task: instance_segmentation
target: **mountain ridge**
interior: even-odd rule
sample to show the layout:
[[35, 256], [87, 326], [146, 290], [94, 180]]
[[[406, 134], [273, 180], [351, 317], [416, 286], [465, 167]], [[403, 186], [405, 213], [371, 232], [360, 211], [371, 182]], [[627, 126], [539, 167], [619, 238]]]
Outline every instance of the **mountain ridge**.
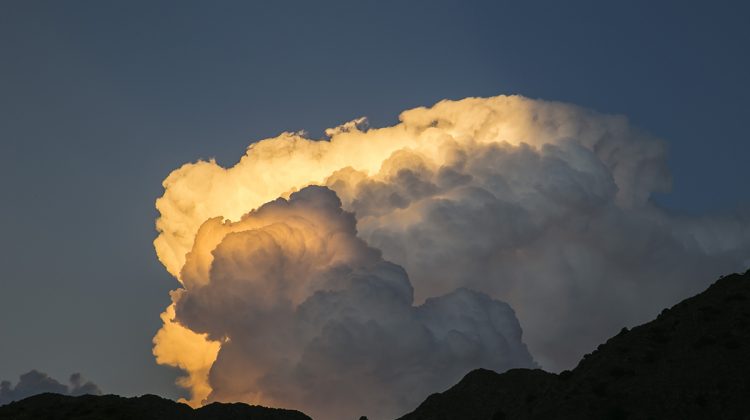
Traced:
[[436, 420], [460, 418], [464, 420], [609, 418], [614, 419], [657, 419], [670, 418], [693, 419], [715, 418], [732, 419], [750, 419], [750, 366], [745, 356], [750, 348], [750, 270], [742, 274], [723, 276], [702, 293], [686, 299], [665, 310], [655, 319], [630, 330], [626, 328], [585, 356], [573, 370], [554, 374], [539, 370], [515, 369], [501, 374], [481, 369], [470, 372], [457, 384], [444, 392], [431, 395], [419, 407], [397, 420]]
[[91, 395], [73, 396], [50, 393], [41, 393], [0, 407], [0, 419], [17, 420], [73, 420], [93, 420], [97, 419], [118, 420], [216, 420], [312, 420], [306, 415], [298, 411], [278, 408], [270, 408], [242, 403], [223, 403], [215, 402], [196, 409], [182, 403], [149, 394], [129, 398], [110, 394], [98, 396]]

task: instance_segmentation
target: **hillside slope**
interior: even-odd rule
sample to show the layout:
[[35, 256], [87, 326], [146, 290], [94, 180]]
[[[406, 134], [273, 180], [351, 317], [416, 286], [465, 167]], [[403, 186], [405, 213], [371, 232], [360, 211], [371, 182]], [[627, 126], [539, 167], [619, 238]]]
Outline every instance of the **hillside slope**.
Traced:
[[130, 398], [126, 398], [113, 395], [94, 396], [90, 395], [76, 397], [46, 393], [34, 396], [0, 407], [0, 419], [5, 420], [139, 420], [266, 420], [311, 420], [305, 414], [292, 410], [276, 409], [237, 403], [230, 404], [220, 403], [213, 403], [195, 410], [184, 404], [152, 395]]
[[667, 418], [696, 419], [718, 418], [727, 419], [750, 419], [750, 275], [750, 270], [744, 274], [735, 274], [721, 278], [704, 292], [663, 311], [655, 320], [630, 330], [625, 329], [582, 359], [575, 369], [556, 375], [536, 370], [515, 369], [502, 374], [484, 370], [471, 371], [456, 385], [443, 393], [431, 395], [413, 412], [403, 416], [400, 420], [487, 419], [663, 419]]

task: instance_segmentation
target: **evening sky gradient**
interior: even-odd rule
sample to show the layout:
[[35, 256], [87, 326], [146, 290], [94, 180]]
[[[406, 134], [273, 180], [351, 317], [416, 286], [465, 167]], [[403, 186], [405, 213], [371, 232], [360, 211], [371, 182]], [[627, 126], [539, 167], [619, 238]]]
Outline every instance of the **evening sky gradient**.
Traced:
[[750, 8], [743, 2], [481, 2], [477, 1], [345, 2], [72, 2], [6, 1], [0, 7], [0, 189], [0, 379], [13, 379], [34, 368], [61, 379], [80, 371], [107, 392], [128, 395], [155, 393], [174, 398], [181, 392], [172, 384], [178, 372], [155, 365], [150, 342], [160, 323], [158, 315], [169, 302], [167, 291], [178, 286], [154, 257], [154, 200], [162, 194], [161, 180], [182, 163], [212, 157], [225, 166], [234, 164], [250, 141], [302, 129], [318, 138], [328, 128], [364, 115], [376, 127], [393, 124], [400, 111], [445, 99], [512, 94], [573, 103], [602, 112], [628, 115], [633, 124], [668, 141], [674, 191], [654, 198], [664, 207], [693, 215], [748, 206], [747, 164], [750, 153], [746, 124], [750, 117], [750, 58], [748, 54]]

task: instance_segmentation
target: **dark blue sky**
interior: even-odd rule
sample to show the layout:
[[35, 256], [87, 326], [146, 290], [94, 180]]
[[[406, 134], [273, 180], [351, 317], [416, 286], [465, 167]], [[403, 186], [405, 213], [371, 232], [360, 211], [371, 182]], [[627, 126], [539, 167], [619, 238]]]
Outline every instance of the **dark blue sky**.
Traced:
[[158, 315], [168, 303], [167, 291], [177, 285], [157, 261], [152, 247], [155, 199], [161, 194], [161, 179], [184, 162], [213, 157], [227, 165], [237, 161], [250, 141], [302, 128], [317, 137], [326, 128], [365, 114], [375, 127], [393, 123], [401, 110], [450, 98], [518, 93], [531, 97], [571, 102], [604, 112], [627, 114], [636, 125], [669, 141], [674, 192], [657, 198], [665, 207], [685, 212], [723, 211], [750, 203], [747, 168], [750, 145], [745, 124], [750, 120], [750, 24], [750, 8], [743, 2], [520, 2], [436, 1], [286, 2], [95, 2], [5, 1], [0, 8], [0, 232], [0, 378], [9, 379], [35, 367], [60, 378], [79, 370], [109, 392], [125, 394], [157, 393], [175, 397], [174, 371], [154, 365], [150, 340], [160, 324]]

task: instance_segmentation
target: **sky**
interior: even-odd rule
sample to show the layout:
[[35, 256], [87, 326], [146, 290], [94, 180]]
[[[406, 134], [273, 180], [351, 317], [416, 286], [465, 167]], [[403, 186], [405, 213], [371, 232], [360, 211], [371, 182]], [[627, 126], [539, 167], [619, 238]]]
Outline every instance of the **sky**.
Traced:
[[106, 392], [128, 395], [154, 393], [174, 398], [185, 393], [173, 384], [179, 371], [155, 364], [150, 341], [161, 325], [159, 314], [170, 302], [168, 291], [179, 285], [158, 261], [152, 243], [156, 235], [154, 201], [163, 194], [162, 179], [185, 162], [214, 158], [224, 166], [234, 165], [251, 141], [301, 129], [319, 138], [326, 128], [366, 115], [373, 127], [394, 125], [400, 111], [446, 99], [510, 94], [571, 103], [606, 113], [626, 115], [632, 124], [667, 141], [673, 190], [653, 198], [668, 211], [699, 215], [709, 212], [727, 212], [750, 204], [745, 166], [750, 149], [745, 123], [750, 115], [750, 58], [745, 52], [750, 35], [747, 20], [750, 8], [742, 2], [487, 2], [472, 1], [256, 2], [74, 2], [11, 1], [3, 3], [0, 24], [0, 180], [3, 196], [0, 213], [0, 379], [14, 379], [34, 368], [61, 379], [80, 371]]

